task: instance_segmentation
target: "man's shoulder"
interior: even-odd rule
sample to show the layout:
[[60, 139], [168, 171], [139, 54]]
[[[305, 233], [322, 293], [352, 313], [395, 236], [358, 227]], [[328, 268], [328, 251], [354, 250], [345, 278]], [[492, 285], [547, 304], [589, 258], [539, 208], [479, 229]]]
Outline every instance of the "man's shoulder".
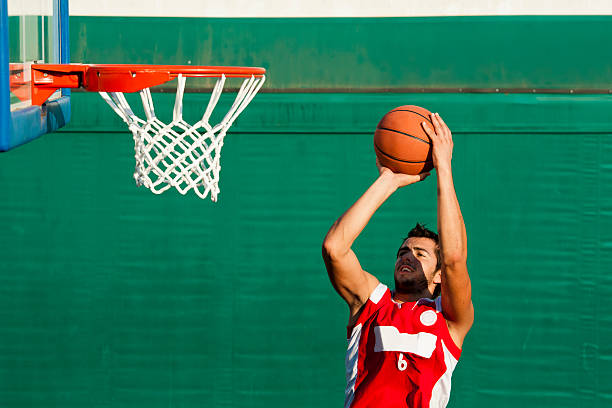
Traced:
[[378, 304], [386, 297], [390, 297], [390, 291], [387, 286], [382, 283], [379, 282], [370, 295], [368, 299], [368, 301], [373, 303], [374, 304]]
[[416, 301], [414, 308], [417, 309], [432, 310], [437, 313], [442, 313], [442, 304], [441, 297], [439, 296], [433, 299], [429, 298], [422, 298]]
[[366, 301], [361, 307], [359, 311], [353, 317], [349, 319], [349, 323], [348, 325], [349, 329], [367, 320], [374, 312], [387, 303], [390, 302], [391, 296], [390, 290], [388, 288], [385, 284], [379, 282]]

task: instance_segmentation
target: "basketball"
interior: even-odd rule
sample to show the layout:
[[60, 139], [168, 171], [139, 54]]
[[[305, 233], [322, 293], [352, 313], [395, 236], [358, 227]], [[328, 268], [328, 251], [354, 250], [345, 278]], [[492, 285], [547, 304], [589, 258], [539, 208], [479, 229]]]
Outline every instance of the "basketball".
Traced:
[[433, 128], [429, 111], [421, 107], [410, 105], [406, 105], [395, 108], [384, 115], [377, 126], [374, 137], [374, 149], [381, 165], [390, 169], [394, 172], [414, 175], [429, 171], [433, 168], [431, 148], [431, 141], [421, 124], [425, 120]]

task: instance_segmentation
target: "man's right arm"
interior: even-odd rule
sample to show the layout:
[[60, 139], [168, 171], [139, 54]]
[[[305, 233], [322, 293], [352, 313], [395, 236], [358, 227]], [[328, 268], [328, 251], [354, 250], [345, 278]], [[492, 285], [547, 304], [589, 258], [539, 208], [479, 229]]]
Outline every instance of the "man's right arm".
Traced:
[[350, 317], [353, 318], [359, 311], [379, 282], [377, 278], [363, 270], [355, 254], [350, 247], [365, 227], [374, 213], [397, 188], [420, 181], [427, 177], [428, 173], [414, 176], [394, 173], [388, 169], [379, 166], [380, 176], [356, 202], [333, 224], [323, 242], [323, 256], [331, 283], [335, 289], [348, 305], [350, 310]]

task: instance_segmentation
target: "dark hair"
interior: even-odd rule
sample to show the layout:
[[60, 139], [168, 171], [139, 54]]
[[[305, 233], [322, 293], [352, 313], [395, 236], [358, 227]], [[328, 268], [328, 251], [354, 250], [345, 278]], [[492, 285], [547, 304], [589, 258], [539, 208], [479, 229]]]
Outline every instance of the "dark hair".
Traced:
[[[436, 243], [436, 247], [435, 252], [437, 260], [436, 270], [439, 270], [441, 267], [441, 258], [439, 244], [439, 237], [437, 233], [427, 228], [423, 224], [417, 223], [413, 229], [409, 231], [408, 235], [402, 242], [402, 243], [409, 238], [427, 238], [431, 239]], [[437, 284], [436, 288], [433, 293], [434, 297], [440, 296], [441, 285]]]
[[415, 227], [409, 232], [407, 237], [403, 240], [414, 237], [420, 237], [429, 238], [433, 240], [439, 245], [439, 238], [437, 233], [425, 227], [423, 224], [417, 223]]

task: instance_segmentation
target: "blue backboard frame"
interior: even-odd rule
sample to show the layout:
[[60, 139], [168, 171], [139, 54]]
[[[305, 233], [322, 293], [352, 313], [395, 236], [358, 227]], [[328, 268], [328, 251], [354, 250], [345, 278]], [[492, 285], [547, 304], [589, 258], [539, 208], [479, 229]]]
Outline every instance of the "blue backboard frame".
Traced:
[[[20, 109], [11, 111], [10, 101], [9, 66], [9, 48], [8, 11], [7, 0], [0, 0], [0, 151], [6, 151], [35, 139], [46, 133], [56, 130], [66, 125], [70, 120], [70, 89], [61, 89], [61, 96], [40, 106], [30, 106]], [[55, 59], [61, 63], [70, 63], [69, 46], [69, 13], [68, 0], [53, 0], [53, 7], [54, 12], [53, 25], [54, 36], [59, 46], [54, 49]]]

